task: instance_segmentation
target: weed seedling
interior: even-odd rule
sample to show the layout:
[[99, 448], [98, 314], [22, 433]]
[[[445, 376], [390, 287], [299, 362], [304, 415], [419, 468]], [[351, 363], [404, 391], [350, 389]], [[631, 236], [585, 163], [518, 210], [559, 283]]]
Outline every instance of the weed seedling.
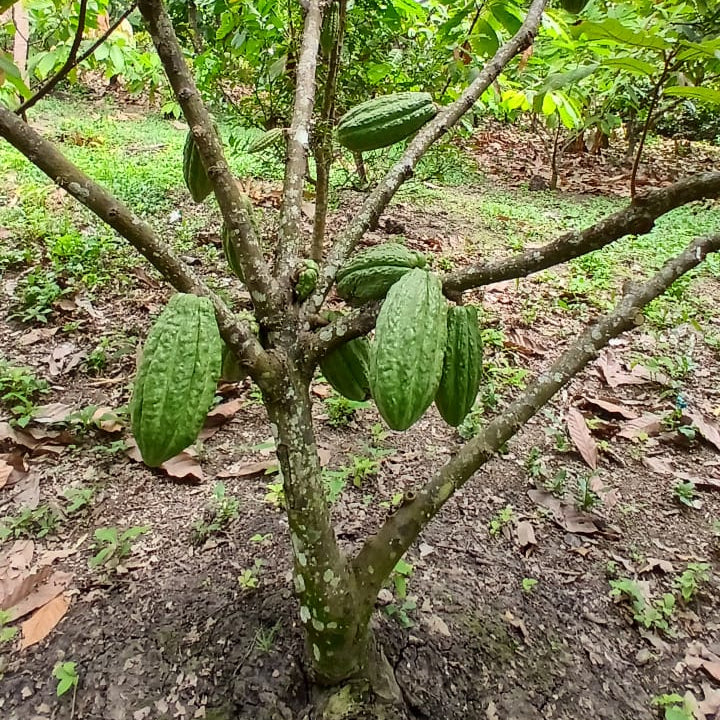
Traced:
[[238, 517], [239, 509], [239, 502], [235, 497], [227, 495], [224, 483], [218, 481], [214, 486], [210, 503], [206, 509], [205, 518], [196, 520], [193, 526], [193, 542], [198, 545], [204, 543], [210, 535], [219, 532], [228, 526], [230, 522]]
[[18, 515], [5, 517], [0, 525], [0, 543], [8, 539], [25, 537], [33, 539], [41, 538], [55, 531], [60, 523], [61, 518], [57, 511], [48, 505], [41, 505], [34, 509], [25, 508], [21, 509]]
[[72, 688], [75, 693], [79, 680], [79, 676], [77, 672], [77, 662], [60, 662], [56, 664], [53, 670], [53, 675], [58, 681], [55, 694], [59, 697], [65, 694]]
[[376, 476], [380, 469], [380, 461], [376, 459], [360, 455], [352, 455], [352, 464], [349, 470], [348, 474], [356, 488], [360, 488], [364, 481]]
[[698, 509], [699, 505], [695, 484], [691, 481], [677, 483], [673, 488], [673, 496], [677, 501], [686, 506], [694, 509]]
[[243, 590], [253, 589], [258, 587], [259, 583], [259, 572], [265, 562], [256, 558], [253, 568], [246, 569], [242, 570], [240, 575], [238, 577], [238, 583]]
[[69, 515], [85, 509], [90, 505], [95, 493], [95, 489], [91, 487], [78, 487], [80, 488], [69, 487], [62, 493], [68, 502], [64, 510], [67, 515]]
[[249, 541], [257, 544], [265, 544], [269, 542], [272, 538], [273, 534], [272, 533], [260, 534], [259, 533], [252, 536]]
[[417, 608], [417, 602], [412, 598], [407, 598], [400, 603], [391, 603], [383, 607], [383, 611], [390, 617], [396, 620], [402, 627], [407, 629], [414, 626], [414, 621], [410, 618], [409, 613], [413, 611]]
[[366, 403], [352, 401], [340, 395], [333, 395], [323, 400], [328, 418], [328, 423], [331, 427], [338, 428], [347, 427], [354, 418], [357, 407], [366, 406]]
[[281, 479], [276, 482], [266, 484], [267, 493], [265, 495], [264, 500], [278, 508], [284, 506], [285, 502], [285, 497], [283, 481]]
[[407, 596], [407, 583], [413, 572], [413, 566], [403, 559], [400, 559], [395, 566], [391, 577], [395, 590], [396, 597], [402, 600], [405, 600]]
[[255, 634], [255, 646], [260, 652], [269, 653], [272, 649], [282, 623], [278, 620], [274, 625], [268, 628], [264, 626], [259, 627]]
[[663, 716], [664, 720], [694, 720], [695, 716], [692, 708], [685, 698], [676, 693], [672, 693], [654, 697], [652, 701], [653, 705], [663, 710]]
[[538, 579], [528, 578], [527, 577], [522, 579], [521, 583], [522, 589], [526, 594], [530, 594], [538, 583]]
[[568, 474], [566, 469], [562, 468], [544, 482], [545, 489], [557, 498], [562, 498], [565, 496], [567, 489], [567, 484]]
[[97, 568], [102, 566], [108, 569], [115, 569], [122, 559], [130, 555], [133, 542], [136, 538], [150, 530], [150, 526], [133, 526], [121, 533], [114, 527], [98, 528], [94, 534], [95, 541], [93, 547], [95, 554], [89, 561], [90, 567]]
[[708, 582], [710, 578], [710, 565], [706, 563], [689, 563], [685, 571], [674, 581], [673, 585], [679, 592], [683, 601], [687, 604], [694, 598], [700, 586], [704, 583]]
[[330, 504], [334, 504], [343, 492], [347, 483], [347, 468], [335, 470], [323, 468], [321, 477], [325, 487], [326, 500]]
[[532, 446], [525, 461], [525, 468], [530, 477], [535, 478], [547, 477], [548, 471], [545, 462], [543, 458], [541, 449], [537, 446]]
[[625, 600], [629, 602], [633, 612], [633, 620], [646, 629], [657, 629], [665, 632], [669, 632], [669, 622], [675, 610], [676, 601], [674, 595], [666, 593], [659, 599], [655, 600], [652, 604], [648, 603], [639, 585], [634, 581], [628, 578], [621, 578], [617, 580], [609, 580], [612, 589], [610, 595], [617, 600]]
[[503, 528], [513, 522], [515, 518], [514, 511], [512, 505], [507, 505], [499, 511], [491, 520], [489, 524], [489, 531], [491, 536], [495, 537], [500, 534]]
[[15, 417], [13, 423], [23, 428], [30, 422], [35, 410], [35, 400], [38, 395], [48, 393], [49, 389], [48, 383], [36, 377], [30, 369], [10, 365], [7, 361], [0, 359], [0, 401]]
[[4, 610], [0, 610], [0, 645], [6, 643], [11, 642], [17, 635], [20, 630], [16, 627], [11, 627], [7, 625], [11, 622], [13, 618], [11, 612]]
[[586, 512], [591, 510], [598, 506], [602, 501], [599, 495], [591, 489], [590, 481], [590, 477], [584, 476], [578, 479], [577, 487], [576, 500], [578, 508]]

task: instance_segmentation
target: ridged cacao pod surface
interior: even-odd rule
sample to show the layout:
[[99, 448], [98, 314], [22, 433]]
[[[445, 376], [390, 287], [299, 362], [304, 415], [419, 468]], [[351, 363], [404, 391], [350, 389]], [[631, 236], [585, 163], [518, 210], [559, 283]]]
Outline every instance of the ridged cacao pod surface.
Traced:
[[377, 97], [362, 103], [349, 110], [339, 121], [337, 127], [337, 139], [340, 145], [354, 152], [368, 151], [392, 145], [414, 133], [437, 114], [437, 107], [433, 102], [430, 94], [423, 92], [402, 92]]
[[395, 430], [405, 430], [417, 421], [433, 401], [441, 379], [447, 331], [447, 303], [442, 293], [441, 281], [437, 276], [423, 269], [412, 269], [390, 288], [377, 319], [374, 342], [371, 347], [370, 368], [369, 376], [371, 392], [380, 413], [390, 427]]
[[426, 257], [420, 253], [413, 251], [398, 243], [383, 243], [358, 252], [338, 271], [336, 279], [338, 295], [353, 304], [359, 305], [369, 301], [383, 298], [392, 285], [413, 268], [421, 268], [426, 266]]
[[366, 337], [360, 337], [343, 344], [326, 355], [320, 362], [320, 367], [325, 378], [336, 391], [348, 399], [355, 401], [364, 401], [370, 397], [370, 392], [368, 375], [369, 368], [370, 344]]
[[183, 174], [185, 182], [193, 200], [198, 203], [203, 202], [213, 189], [209, 179], [193, 137], [192, 132], [189, 131], [186, 138], [183, 155]]
[[221, 373], [222, 353], [222, 342], [217, 325], [213, 306], [210, 300], [190, 294], [175, 294], [150, 329], [143, 351], [130, 404], [131, 428], [144, 461], [148, 466], [155, 467], [176, 455], [195, 441], [213, 401], [216, 385]]
[[444, 420], [451, 426], [458, 426], [472, 409], [478, 392], [482, 375], [482, 340], [478, 320], [477, 309], [472, 306], [454, 306], [449, 309], [447, 319], [447, 338], [443, 366], [443, 373], [435, 400], [435, 404]]

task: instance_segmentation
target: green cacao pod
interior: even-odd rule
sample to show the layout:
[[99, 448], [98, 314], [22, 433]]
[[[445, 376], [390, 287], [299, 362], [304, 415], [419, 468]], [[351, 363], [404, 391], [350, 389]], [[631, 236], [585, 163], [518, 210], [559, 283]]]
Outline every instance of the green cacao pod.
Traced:
[[320, 362], [320, 367], [325, 378], [336, 391], [348, 399], [355, 401], [366, 401], [370, 396], [369, 380], [368, 376], [369, 370], [370, 344], [366, 337], [360, 337], [343, 344], [326, 355]]
[[429, 93], [421, 92], [401, 92], [378, 97], [364, 102], [348, 111], [340, 120], [337, 127], [337, 139], [339, 144], [354, 152], [368, 151], [392, 145], [414, 133], [429, 121], [438, 111]]
[[240, 255], [231, 233], [227, 226], [223, 225], [221, 233], [222, 239], [222, 246], [224, 255], [229, 266], [233, 272], [240, 280], [244, 282], [244, 276], [242, 268], [240, 264]]
[[338, 271], [336, 279], [338, 295], [353, 304], [359, 305], [369, 301], [383, 298], [393, 284], [412, 269], [426, 267], [426, 258], [422, 254], [411, 250], [398, 243], [385, 243], [358, 252]]
[[589, 0], [560, 0], [561, 6], [568, 12], [573, 14], [577, 14], [581, 12], [585, 7], [588, 4]]
[[247, 153], [254, 153], [262, 151], [283, 141], [285, 136], [285, 129], [279, 127], [268, 130], [253, 140], [247, 148]]
[[329, 58], [337, 38], [339, 27], [339, 6], [337, 2], [334, 2], [327, 10], [324, 17], [323, 22], [320, 39], [320, 47], [323, 57]]
[[131, 428], [144, 462], [151, 467], [158, 466], [194, 442], [199, 433], [213, 400], [215, 389], [221, 370], [222, 342], [216, 322], [212, 303], [208, 299], [189, 294], [175, 294], [150, 330], [143, 351], [130, 404]]
[[193, 200], [198, 203], [203, 202], [213, 189], [209, 179], [193, 137], [192, 132], [189, 131], [186, 138], [183, 155], [183, 173], [184, 179]]
[[447, 331], [447, 304], [442, 292], [441, 280], [435, 275], [423, 269], [412, 269], [390, 288], [377, 319], [374, 343], [371, 347], [370, 368], [369, 376], [371, 392], [380, 413], [390, 427], [396, 430], [405, 430], [417, 421], [433, 401], [441, 379]]
[[223, 343], [221, 372], [220, 379], [225, 382], [232, 383], [236, 383], [242, 380], [247, 374], [242, 368], [235, 353], [225, 344]]
[[447, 337], [441, 381], [435, 399], [435, 403], [443, 419], [451, 426], [458, 426], [473, 407], [478, 391], [482, 374], [482, 341], [478, 323], [477, 308], [470, 306], [454, 306], [449, 309], [447, 319]]
[[297, 281], [295, 285], [295, 294], [300, 301], [305, 300], [316, 289], [319, 276], [319, 265], [313, 260], [307, 259], [302, 262], [299, 272]]

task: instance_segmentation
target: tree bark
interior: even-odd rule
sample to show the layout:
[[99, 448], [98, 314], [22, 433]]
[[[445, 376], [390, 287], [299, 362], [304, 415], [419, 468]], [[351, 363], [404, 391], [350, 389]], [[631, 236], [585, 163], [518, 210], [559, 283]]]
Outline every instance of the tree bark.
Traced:
[[367, 668], [371, 634], [368, 626], [373, 606], [359, 603], [355, 580], [345, 556], [340, 550], [330, 519], [312, 420], [309, 380], [297, 370], [298, 363], [288, 357], [284, 378], [266, 401], [266, 408], [276, 443], [276, 451], [282, 473], [294, 566], [294, 588], [300, 606], [299, 613], [305, 632], [308, 659], [316, 682], [323, 685], [334, 685], [344, 680], [362, 675]]

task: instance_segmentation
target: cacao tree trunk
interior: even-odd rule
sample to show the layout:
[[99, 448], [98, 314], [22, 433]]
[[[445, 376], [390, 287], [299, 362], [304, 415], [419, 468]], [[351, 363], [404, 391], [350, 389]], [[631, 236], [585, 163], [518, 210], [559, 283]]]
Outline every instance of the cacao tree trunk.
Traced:
[[308, 658], [315, 681], [323, 685], [334, 685], [348, 679], [364, 675], [368, 670], [371, 635], [369, 624], [374, 604], [362, 593], [358, 593], [354, 574], [344, 554], [340, 551], [330, 519], [312, 421], [308, 379], [298, 371], [296, 362], [287, 362], [285, 376], [266, 400], [268, 415], [275, 438], [285, 494], [294, 566], [294, 590], [300, 606], [300, 617], [305, 633]]

